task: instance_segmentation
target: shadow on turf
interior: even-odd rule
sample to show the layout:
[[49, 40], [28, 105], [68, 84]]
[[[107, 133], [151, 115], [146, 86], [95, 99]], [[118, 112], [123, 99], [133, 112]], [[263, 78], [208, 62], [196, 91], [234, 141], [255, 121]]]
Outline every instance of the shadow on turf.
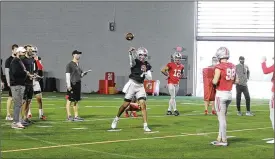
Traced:
[[228, 142], [230, 142], [230, 144], [235, 143], [240, 143], [246, 141], [250, 140], [248, 139], [250, 138], [239, 138], [235, 137], [237, 138], [232, 138], [228, 139]]
[[93, 118], [98, 118], [100, 116], [98, 115], [81, 115], [81, 118], [84, 118], [84, 120], [88, 118], [88, 119]]
[[[169, 125], [155, 124], [151, 124], [153, 125], [149, 124], [149, 127], [152, 128], [159, 128], [168, 127]], [[142, 128], [142, 126], [138, 125], [140, 126], [131, 126], [131, 128]]]

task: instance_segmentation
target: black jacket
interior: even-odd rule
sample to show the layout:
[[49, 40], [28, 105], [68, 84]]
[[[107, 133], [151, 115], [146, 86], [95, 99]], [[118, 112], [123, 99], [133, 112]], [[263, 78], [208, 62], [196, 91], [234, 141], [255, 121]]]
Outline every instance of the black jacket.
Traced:
[[24, 86], [25, 84], [25, 82], [27, 77], [27, 73], [24, 71], [25, 69], [23, 62], [19, 58], [15, 57], [12, 61], [10, 67], [10, 72], [9, 70], [10, 78], [10, 85], [13, 86], [21, 85]]

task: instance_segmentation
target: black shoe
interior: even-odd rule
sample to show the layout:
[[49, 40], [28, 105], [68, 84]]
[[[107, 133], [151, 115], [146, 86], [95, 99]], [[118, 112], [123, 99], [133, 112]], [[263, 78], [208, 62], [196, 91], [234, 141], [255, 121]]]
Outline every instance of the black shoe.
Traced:
[[165, 115], [173, 115], [171, 111], [167, 111], [167, 114]]
[[179, 116], [180, 115], [178, 111], [176, 110], [175, 109], [174, 114], [175, 116]]
[[27, 118], [25, 121], [30, 124], [34, 124], [35, 123]]

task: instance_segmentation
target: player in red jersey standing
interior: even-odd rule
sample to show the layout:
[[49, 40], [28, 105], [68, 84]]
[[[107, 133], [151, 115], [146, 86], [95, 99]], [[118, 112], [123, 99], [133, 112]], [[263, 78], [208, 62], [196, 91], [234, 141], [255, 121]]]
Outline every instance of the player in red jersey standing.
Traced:
[[[268, 67], [266, 65], [266, 57], [263, 57], [262, 62], [262, 69], [264, 74], [274, 73], [273, 74], [273, 76], [271, 82], [272, 80], [272, 93], [271, 98], [269, 103], [270, 113], [270, 119], [272, 124], [273, 130], [274, 132], [274, 84], [275, 80], [274, 67], [274, 63], [272, 66]], [[274, 144], [274, 139], [272, 140], [265, 142], [268, 143]]]
[[208, 108], [210, 105], [211, 102], [212, 104], [211, 103], [212, 108], [212, 114], [215, 115], [216, 115], [215, 106], [214, 108], [215, 95], [216, 91], [212, 84], [212, 80], [214, 76], [215, 65], [216, 66], [218, 62], [218, 60], [215, 56], [213, 57], [212, 58], [212, 65], [208, 66], [208, 67], [203, 69], [203, 77], [204, 95], [204, 101], [205, 109], [204, 114], [207, 115], [208, 115]]
[[172, 108], [174, 112], [175, 117], [179, 115], [179, 112], [176, 107], [176, 102], [175, 98], [178, 92], [179, 88], [179, 80], [183, 78], [184, 66], [185, 65], [181, 64], [182, 54], [178, 52], [175, 52], [172, 56], [173, 62], [168, 63], [161, 71], [165, 76], [168, 76], [168, 90], [171, 97], [169, 101], [169, 105], [167, 113], [167, 115], [173, 115], [172, 112]]
[[213, 81], [212, 79], [213, 86], [214, 84], [216, 88], [215, 107], [219, 122], [219, 132], [218, 136], [217, 141], [210, 142], [214, 145], [219, 146], [226, 146], [228, 145], [226, 132], [227, 126], [226, 118], [227, 112], [228, 107], [231, 102], [232, 98], [232, 92], [231, 92], [233, 84], [237, 82], [236, 79], [235, 65], [229, 62], [228, 63], [229, 56], [230, 58], [229, 51], [226, 47], [221, 47], [217, 50], [216, 55], [217, 59], [218, 58], [219, 62], [220, 63], [215, 66], [215, 71]]

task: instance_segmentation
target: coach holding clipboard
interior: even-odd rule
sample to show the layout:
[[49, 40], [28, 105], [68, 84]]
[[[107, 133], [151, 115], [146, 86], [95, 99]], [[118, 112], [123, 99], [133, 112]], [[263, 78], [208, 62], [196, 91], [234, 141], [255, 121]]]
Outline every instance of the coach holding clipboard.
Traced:
[[[83, 72], [80, 66], [79, 65], [79, 61], [82, 54], [82, 52], [75, 50], [72, 53], [73, 58], [72, 61], [69, 62], [66, 67], [66, 75], [67, 95], [66, 97], [67, 101], [66, 105], [67, 115], [67, 120], [70, 121], [83, 121], [84, 119], [79, 117], [78, 112], [78, 103], [81, 99], [81, 78], [85, 76], [88, 72], [92, 71], [90, 70]], [[72, 117], [70, 111], [70, 107], [73, 102], [73, 105], [74, 117]]]

